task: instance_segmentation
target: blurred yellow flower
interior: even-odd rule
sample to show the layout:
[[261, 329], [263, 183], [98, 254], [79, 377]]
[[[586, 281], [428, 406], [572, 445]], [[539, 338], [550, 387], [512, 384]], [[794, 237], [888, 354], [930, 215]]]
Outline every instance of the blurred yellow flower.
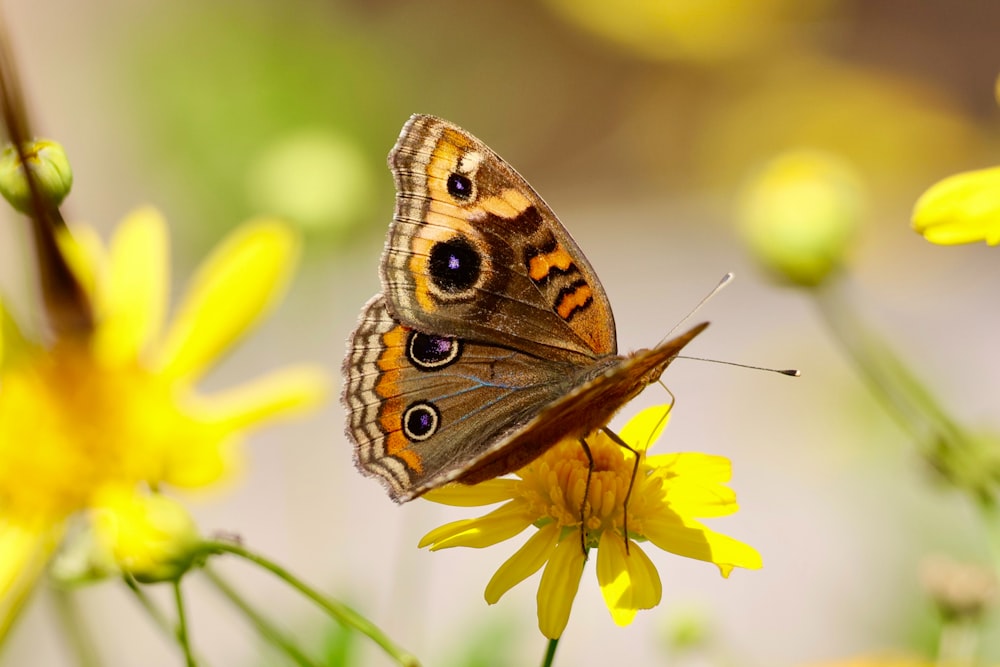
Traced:
[[763, 166], [744, 187], [738, 206], [738, 214], [742, 232], [752, 252], [763, 265], [778, 276], [794, 284], [805, 286], [817, 285], [842, 262], [863, 216], [864, 199], [860, 180], [844, 161], [829, 153], [810, 150], [798, 150], [783, 153]]
[[[627, 506], [627, 536], [625, 532], [625, 503], [635, 459], [602, 431], [587, 437], [594, 463], [585, 515], [585, 545], [598, 550], [596, 570], [603, 597], [616, 625], [629, 625], [639, 609], [650, 609], [660, 602], [662, 590], [657, 570], [636, 540], [648, 541], [663, 550], [716, 564], [724, 577], [735, 567], [757, 569], [762, 565], [758, 552], [751, 547], [707, 528], [697, 518], [725, 516], [738, 510], [735, 493], [723, 484], [730, 479], [730, 462], [723, 457], [692, 453], [646, 455], [647, 448], [656, 440], [668, 420], [670, 406], [657, 406], [641, 412], [624, 427], [620, 437], [640, 454], [639, 467]], [[497, 570], [484, 592], [487, 603], [496, 603], [505, 592], [545, 566], [537, 594], [539, 630], [547, 637], [557, 639], [565, 629], [587, 558], [581, 549], [581, 510], [589, 464], [579, 441], [564, 441], [518, 472], [516, 478], [500, 478], [473, 486], [451, 485], [429, 493], [425, 497], [439, 503], [462, 506], [479, 506], [507, 502], [483, 517], [452, 522], [427, 533], [419, 544], [434, 550], [459, 546], [481, 548], [505, 541], [534, 524], [539, 530]]]
[[931, 186], [916, 202], [912, 218], [913, 228], [930, 242], [943, 245], [949, 245], [984, 241], [989, 245], [1000, 245], [1000, 166], [953, 175]]
[[154, 533], [187, 541], [195, 529], [167, 501], [146, 496], [164, 486], [205, 487], [237, 470], [234, 448], [246, 431], [282, 414], [316, 405], [326, 393], [326, 375], [312, 367], [288, 368], [211, 397], [198, 394], [194, 386], [211, 365], [258, 320], [284, 289], [297, 257], [298, 240], [282, 223], [264, 220], [246, 224], [224, 241], [197, 273], [171, 324], [163, 331], [169, 284], [167, 225], [156, 211], [142, 208], [125, 219], [106, 250], [91, 230], [79, 229], [73, 238], [62, 228], [59, 247], [93, 303], [96, 324], [92, 331], [43, 343], [27, 341], [0, 302], [0, 603], [0, 640], [6, 634], [37, 577], [60, 542], [70, 517], [93, 510], [102, 517], [104, 537], [122, 568], [152, 566], [164, 544], [152, 544], [145, 538]]
[[547, 4], [556, 12], [580, 27], [608, 40], [617, 43], [646, 58], [679, 60], [712, 61], [740, 56], [750, 51], [775, 47], [796, 21], [815, 17], [823, 13], [832, 0], [759, 0], [749, 3], [738, 0], [626, 0], [622, 2], [610, 3], [599, 0], [547, 0]]

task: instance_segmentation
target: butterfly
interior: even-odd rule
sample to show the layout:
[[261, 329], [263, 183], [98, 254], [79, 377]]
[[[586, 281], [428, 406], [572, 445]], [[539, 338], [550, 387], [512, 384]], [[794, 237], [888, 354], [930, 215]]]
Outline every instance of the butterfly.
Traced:
[[346, 347], [342, 401], [347, 413], [347, 436], [353, 444], [356, 465], [363, 473], [380, 479], [395, 502], [405, 502], [449, 482], [476, 483], [518, 470], [564, 438], [582, 438], [605, 425], [618, 410], [663, 373], [682, 348], [708, 326], [705, 322], [659, 345], [624, 356], [618, 354], [615, 325], [608, 297], [588, 260], [545, 202], [512, 167], [476, 137], [450, 122], [427, 114], [409, 118], [388, 158], [398, 194], [381, 261], [382, 292], [367, 302]]

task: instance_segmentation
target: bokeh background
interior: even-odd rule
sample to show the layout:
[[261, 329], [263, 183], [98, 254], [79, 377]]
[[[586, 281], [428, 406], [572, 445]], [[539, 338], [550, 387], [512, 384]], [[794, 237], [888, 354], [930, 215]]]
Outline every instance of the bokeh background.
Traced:
[[[172, 223], [176, 288], [223, 232], [255, 213], [279, 213], [301, 226], [307, 242], [303, 266], [282, 308], [208, 379], [207, 388], [224, 387], [290, 361], [319, 361], [336, 377], [359, 307], [378, 290], [377, 264], [394, 200], [385, 155], [413, 111], [446, 116], [482, 138], [524, 174], [553, 207], [596, 267], [615, 308], [622, 350], [658, 342], [728, 270], [739, 279], [698, 314], [714, 323], [691, 352], [705, 357], [804, 370], [799, 380], [694, 361], [676, 362], [664, 376], [678, 402], [660, 451], [702, 450], [731, 457], [742, 512], [710, 525], [761, 550], [765, 569], [721, 579], [714, 567], [656, 552], [665, 600], [626, 629], [613, 626], [590, 570], [585, 575], [556, 663], [792, 666], [893, 649], [933, 653], [940, 621], [919, 584], [920, 561], [932, 553], [988, 563], [981, 527], [966, 499], [938, 485], [901, 430], [880, 411], [803, 291], [777, 285], [758, 269], [738, 233], [740, 192], [759, 165], [787, 150], [825, 150], [853, 170], [863, 191], [862, 228], [850, 255], [847, 283], [856, 307], [935, 392], [955, 418], [975, 429], [997, 429], [1000, 373], [997, 254], [986, 246], [932, 247], [908, 228], [913, 202], [928, 185], [952, 172], [1000, 163], [1000, 115], [994, 95], [1000, 52], [1000, 3], [941, 0], [699, 0], [377, 1], [8, 0], [3, 7], [37, 130], [65, 144], [77, 178], [64, 212], [107, 233], [133, 206], [152, 202]], [[343, 432], [343, 410], [335, 400], [309, 420], [273, 428], [249, 442], [245, 474], [226, 490], [190, 501], [202, 530], [229, 532], [362, 611], [431, 666], [537, 665], [545, 647], [534, 620], [537, 575], [488, 608], [481, 591], [514, 546], [429, 553], [415, 549], [418, 538], [441, 522], [472, 514], [419, 501], [397, 508], [377, 483], [356, 473]], [[180, 665], [181, 654], [159, 634], [121, 585], [80, 590], [79, 599], [108, 666]], [[194, 575], [188, 583], [195, 649], [212, 665], [281, 665], [225, 602]], [[348, 665], [389, 664], [363, 640], [351, 646], [312, 609], [269, 578], [236, 562], [221, 568], [308, 645], [353, 653]], [[73, 664], [42, 589], [0, 657], [3, 666]], [[0, 229], [0, 282], [5, 296], [30, 312], [24, 223], [6, 211]], [[985, 631], [984, 655], [1000, 661], [1000, 635], [995, 618]], [[667, 397], [655, 386], [621, 416]], [[700, 638], [696, 650], [678, 650], [678, 637]]]

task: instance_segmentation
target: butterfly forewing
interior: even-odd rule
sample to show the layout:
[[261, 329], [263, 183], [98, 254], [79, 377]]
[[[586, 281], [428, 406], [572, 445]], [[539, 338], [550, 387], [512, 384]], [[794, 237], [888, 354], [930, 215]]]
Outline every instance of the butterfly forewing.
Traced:
[[545, 358], [593, 358], [616, 353], [614, 322], [608, 299], [592, 267], [553, 213], [527, 182], [483, 143], [460, 128], [436, 117], [415, 115], [408, 121], [388, 160], [398, 186], [395, 219], [390, 229], [382, 265], [383, 287], [391, 313], [406, 324], [429, 331], [457, 333], [465, 337], [505, 345]]

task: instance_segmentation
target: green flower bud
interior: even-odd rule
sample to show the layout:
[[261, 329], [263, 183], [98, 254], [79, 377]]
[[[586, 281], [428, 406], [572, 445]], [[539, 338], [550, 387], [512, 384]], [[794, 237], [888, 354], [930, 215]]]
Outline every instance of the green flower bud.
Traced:
[[[71, 190], [73, 179], [71, 168], [64, 150], [60, 144], [51, 140], [39, 139], [26, 143], [23, 148], [28, 166], [33, 175], [43, 202], [54, 208], [59, 206]], [[0, 193], [19, 212], [30, 214], [32, 210], [32, 196], [20, 157], [16, 149], [12, 144], [8, 144], [0, 154]]]
[[749, 180], [740, 197], [738, 213], [742, 232], [753, 253], [762, 264], [782, 279], [799, 286], [811, 287], [820, 284], [842, 261], [859, 225], [865, 207], [861, 183], [852, 168], [836, 156], [818, 151], [800, 150], [785, 153], [770, 161]]

